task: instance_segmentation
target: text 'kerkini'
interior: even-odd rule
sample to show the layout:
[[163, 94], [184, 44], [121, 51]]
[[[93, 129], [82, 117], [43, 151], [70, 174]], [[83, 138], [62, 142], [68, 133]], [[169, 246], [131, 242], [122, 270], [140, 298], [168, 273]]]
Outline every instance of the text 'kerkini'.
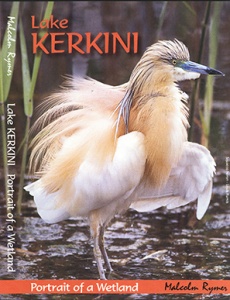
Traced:
[[[118, 32], [99, 32], [95, 37], [91, 32], [87, 32], [83, 34], [76, 32], [62, 32], [62, 30], [68, 28], [68, 19], [60, 19], [62, 20], [55, 19], [53, 15], [51, 15], [50, 19], [44, 19], [40, 22], [36, 22], [35, 16], [31, 16], [32, 25], [32, 29], [36, 29], [40, 32], [32, 32], [32, 44], [33, 54], [37, 53], [38, 49], [42, 51], [46, 54], [53, 54], [68, 53], [70, 54], [76, 52], [80, 54], [88, 54], [94, 51], [98, 52], [100, 54], [106, 54], [110, 53], [115, 54], [122, 49], [127, 53], [138, 53], [138, 32], [126, 32], [126, 39], [122, 38]], [[54, 30], [60, 30], [57, 32], [53, 32]], [[53, 31], [49, 32], [49, 28]]]

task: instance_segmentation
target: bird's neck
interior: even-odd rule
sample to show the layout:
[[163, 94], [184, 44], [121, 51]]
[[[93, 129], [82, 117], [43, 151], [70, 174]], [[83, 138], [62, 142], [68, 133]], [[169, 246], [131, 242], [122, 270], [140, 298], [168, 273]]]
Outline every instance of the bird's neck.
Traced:
[[130, 131], [141, 131], [146, 137], [145, 141], [146, 145], [147, 159], [146, 170], [145, 175], [153, 181], [155, 185], [162, 186], [168, 179], [172, 167], [176, 165], [181, 155], [183, 143], [187, 140], [187, 130], [188, 125], [187, 116], [187, 108], [184, 103], [183, 94], [176, 84], [173, 81], [171, 76], [159, 71], [140, 84], [135, 91], [134, 89], [132, 97], [133, 97], [130, 111], [128, 127]]
[[152, 94], [167, 94], [169, 89], [170, 89], [175, 86], [172, 73], [169, 71], [167, 67], [161, 67], [157, 68], [153, 68], [155, 69], [154, 71], [150, 69], [146, 72], [147, 71], [143, 72], [140, 68], [139, 72], [135, 72], [133, 76], [131, 76], [130, 81], [130, 88], [132, 89], [133, 93], [133, 105], [134, 103], [139, 101], [138, 100], [144, 96]]

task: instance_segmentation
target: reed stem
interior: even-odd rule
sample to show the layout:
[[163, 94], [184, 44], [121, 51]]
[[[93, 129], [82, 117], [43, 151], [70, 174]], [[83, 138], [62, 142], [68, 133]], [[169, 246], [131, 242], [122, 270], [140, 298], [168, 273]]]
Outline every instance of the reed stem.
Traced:
[[[4, 34], [3, 41], [2, 45], [0, 49], [0, 112], [1, 122], [2, 144], [3, 168], [5, 193], [6, 203], [7, 208], [7, 197], [8, 189], [7, 184], [9, 169], [7, 158], [7, 132], [6, 115], [5, 104], [7, 101], [9, 94], [12, 79], [16, 53], [17, 28], [20, 2], [13, 2], [11, 8], [10, 14], [7, 19], [7, 27]], [[9, 55], [11, 53], [10, 57], [11, 59], [11, 68], [9, 71], [8, 64], [7, 59], [6, 59]], [[8, 43], [8, 35], [10, 31], [11, 37], [11, 44]]]
[[[208, 148], [210, 131], [211, 122], [211, 118], [213, 103], [213, 91], [215, 79], [213, 76], [209, 76], [207, 79], [206, 83], [204, 100], [204, 104], [203, 113], [201, 110], [200, 113], [202, 124], [202, 134], [201, 143]], [[213, 3], [213, 11], [212, 18], [210, 23], [209, 36], [209, 66], [213, 68], [215, 68], [216, 64], [216, 60], [218, 47], [218, 30], [219, 26], [220, 16], [222, 5], [223, 3], [220, 1]]]
[[[27, 158], [29, 139], [30, 121], [33, 114], [33, 110], [34, 102], [33, 104], [35, 89], [36, 85], [42, 56], [42, 51], [38, 51], [35, 55], [32, 73], [32, 77], [30, 77], [29, 63], [27, 51], [26, 42], [23, 26], [22, 19], [20, 19], [20, 41], [22, 60], [22, 67], [23, 89], [23, 93], [24, 111], [26, 118], [26, 125], [24, 137], [23, 142], [23, 146], [21, 166], [19, 188], [17, 204], [17, 214], [21, 216], [21, 210], [25, 177], [26, 170]], [[49, 19], [51, 15], [53, 9], [54, 3], [53, 1], [49, 1], [47, 4], [43, 19]], [[48, 31], [45, 29], [40, 31], [41, 38]]]
[[[189, 118], [189, 122], [190, 126], [188, 134], [188, 140], [191, 141], [193, 140], [194, 122], [196, 108], [199, 104], [199, 94], [200, 80], [196, 80], [193, 87], [192, 93], [190, 98], [191, 100]], [[208, 23], [210, 17], [211, 7], [211, 2], [213, 1], [208, 1], [206, 5], [203, 24], [202, 29], [201, 35], [200, 44], [197, 62], [200, 63], [202, 58], [204, 46], [205, 37]]]

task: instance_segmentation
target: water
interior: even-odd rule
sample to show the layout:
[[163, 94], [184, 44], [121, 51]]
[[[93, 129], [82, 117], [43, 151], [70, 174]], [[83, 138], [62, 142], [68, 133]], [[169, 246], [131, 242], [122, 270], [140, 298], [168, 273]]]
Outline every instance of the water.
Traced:
[[[229, 227], [230, 223], [229, 210], [225, 204], [221, 201], [222, 197], [214, 193], [214, 198], [208, 212], [202, 221], [196, 222], [192, 207], [186, 207], [172, 211], [161, 209], [144, 215], [131, 210], [122, 216], [117, 216], [108, 228], [105, 235], [108, 252], [114, 270], [121, 279], [218, 279], [229, 279], [230, 275], [229, 262]], [[22, 217], [18, 224], [16, 258], [17, 270], [16, 279], [97, 279], [98, 275], [92, 249], [92, 242], [90, 238], [87, 222], [81, 219], [71, 219], [58, 224], [46, 225], [35, 213], [31, 215]], [[64, 298], [58, 298], [53, 296], [33, 297], [33, 299], [81, 299], [79, 296], [75, 298], [69, 295]], [[0, 277], [6, 279], [11, 278], [5, 269], [3, 264], [0, 268]], [[16, 299], [30, 299], [26, 296], [20, 296]], [[4, 260], [4, 251], [2, 251], [0, 259]], [[140, 295], [136, 299], [149, 299]], [[151, 299], [164, 299], [159, 294], [158, 298], [151, 297]], [[88, 296], [83, 299], [92, 299], [96, 296]], [[1, 299], [13, 299], [7, 295]], [[106, 300], [112, 296], [104, 296]], [[133, 299], [131, 295], [127, 298]], [[156, 251], [159, 254], [153, 255]], [[178, 299], [174, 294], [174, 299]]]

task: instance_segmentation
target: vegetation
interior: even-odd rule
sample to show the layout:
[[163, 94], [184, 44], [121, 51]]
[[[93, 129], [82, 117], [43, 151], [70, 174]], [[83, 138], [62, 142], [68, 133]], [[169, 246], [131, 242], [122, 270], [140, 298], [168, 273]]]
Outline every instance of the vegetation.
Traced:
[[[23, 92], [24, 112], [26, 119], [26, 123], [24, 135], [24, 138], [21, 144], [22, 152], [22, 158], [20, 170], [20, 179], [18, 192], [17, 213], [21, 215], [21, 206], [23, 191], [24, 181], [26, 170], [27, 156], [30, 122], [31, 117], [33, 114], [33, 101], [35, 88], [41, 60], [42, 52], [38, 51], [34, 57], [32, 76], [30, 76], [29, 60], [28, 55], [25, 35], [24, 33], [22, 17], [23, 13], [23, 2], [21, 6], [19, 2], [13, 2], [10, 17], [14, 19], [14, 30], [11, 30], [11, 42], [12, 40], [10, 50], [7, 41], [9, 34], [9, 24], [5, 33], [0, 54], [0, 74], [1, 82], [0, 80], [1, 94], [1, 112], [0, 110], [1, 117], [2, 139], [3, 166], [5, 183], [7, 182], [8, 175], [7, 152], [7, 141], [6, 137], [7, 133], [6, 124], [6, 116], [5, 107], [9, 94], [11, 82], [13, 75], [13, 70], [10, 75], [7, 71], [7, 64], [4, 58], [6, 58], [9, 53], [15, 53], [16, 43], [18, 42], [17, 31], [17, 27], [19, 22], [19, 40], [21, 53], [22, 75]], [[54, 3], [52, 0], [47, 3], [43, 19], [49, 19], [52, 12]], [[46, 30], [41, 30], [40, 34], [41, 38], [45, 34]], [[12, 69], [14, 65], [14, 56], [11, 61]], [[7, 194], [7, 184], [5, 184], [5, 193]]]

